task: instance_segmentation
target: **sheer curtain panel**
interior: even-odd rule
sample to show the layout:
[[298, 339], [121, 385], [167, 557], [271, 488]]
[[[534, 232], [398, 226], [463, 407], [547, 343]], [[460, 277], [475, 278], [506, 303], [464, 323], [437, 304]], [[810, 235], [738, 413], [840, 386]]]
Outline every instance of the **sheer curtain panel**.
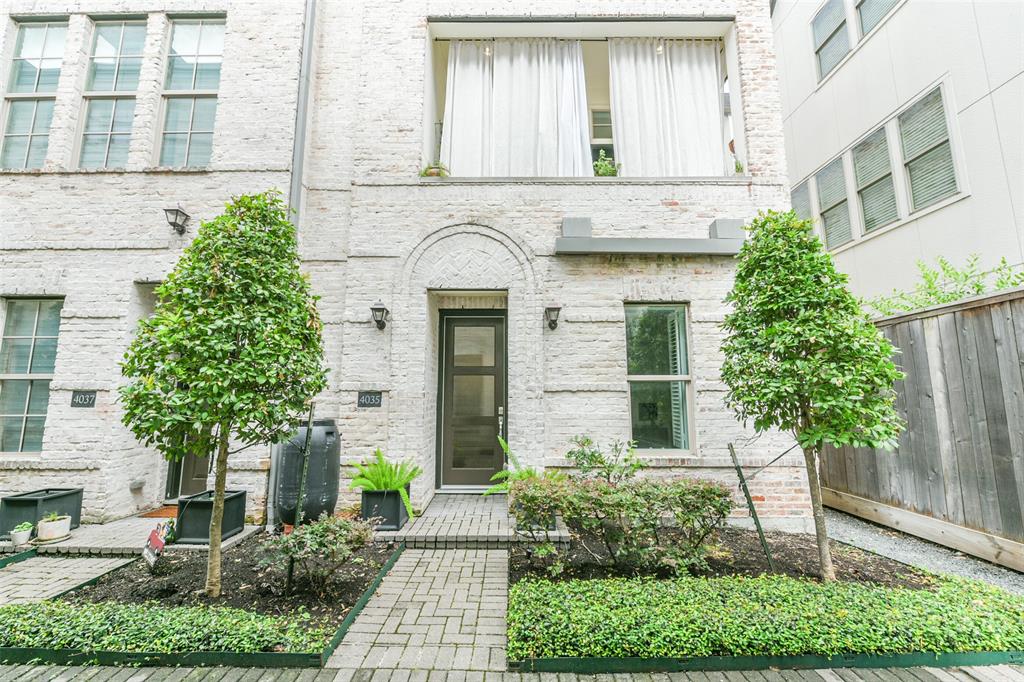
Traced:
[[655, 38], [609, 38], [610, 89], [613, 131], [617, 162], [622, 164], [620, 175], [632, 177], [720, 176], [725, 174], [725, 151], [723, 144], [722, 76], [719, 61], [719, 42], [706, 40], [663, 40]]
[[441, 150], [441, 161], [454, 176], [591, 176], [593, 172], [590, 157], [587, 104], [581, 45], [579, 41], [548, 39], [500, 39], [492, 41], [451, 41], [449, 56]]

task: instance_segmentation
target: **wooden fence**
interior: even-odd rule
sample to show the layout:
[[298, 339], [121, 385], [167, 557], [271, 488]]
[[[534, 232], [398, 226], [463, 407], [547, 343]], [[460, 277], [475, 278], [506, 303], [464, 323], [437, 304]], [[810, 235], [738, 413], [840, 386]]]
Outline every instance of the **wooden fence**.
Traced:
[[1020, 570], [1024, 570], [1024, 287], [879, 320], [876, 325], [901, 352], [895, 359], [907, 376], [897, 384], [897, 407], [908, 424], [895, 451], [845, 447], [826, 450], [821, 469], [825, 504]]

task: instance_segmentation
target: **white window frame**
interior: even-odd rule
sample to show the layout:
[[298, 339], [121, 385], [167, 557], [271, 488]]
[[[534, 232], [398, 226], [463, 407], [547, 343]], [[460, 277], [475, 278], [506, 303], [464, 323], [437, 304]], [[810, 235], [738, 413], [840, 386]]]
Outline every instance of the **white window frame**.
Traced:
[[[828, 250], [833, 253], [841, 252], [863, 241], [888, 232], [970, 196], [965, 164], [955, 114], [956, 109], [951, 88], [945, 78], [930, 84], [895, 111], [855, 140], [838, 155], [831, 157], [808, 175], [793, 184], [794, 188], [806, 183], [809, 189], [815, 229], [823, 244], [826, 243], [817, 194], [815, 175], [841, 155], [844, 159], [844, 169], [847, 188], [847, 201], [851, 211], [851, 229], [852, 239], [837, 247]], [[898, 117], [936, 89], [940, 89], [957, 187], [957, 192], [934, 203], [918, 209], [913, 209], [908, 173], [902, 150]], [[870, 231], [865, 231], [853, 169], [852, 149], [880, 128], [885, 128], [890, 165], [896, 197], [898, 218], [894, 221]]]
[[624, 301], [624, 308], [637, 307], [674, 309], [683, 308], [685, 324], [686, 362], [688, 373], [675, 375], [639, 375], [629, 374], [628, 365], [628, 339], [625, 318], [623, 324], [626, 367], [627, 402], [630, 437], [633, 441], [631, 408], [632, 404], [632, 382], [658, 382], [662, 383], [681, 382], [684, 387], [684, 408], [687, 430], [687, 448], [637, 448], [647, 455], [656, 456], [660, 454], [677, 456], [681, 453], [689, 453], [697, 451], [697, 430], [694, 421], [695, 412], [692, 367], [692, 328], [691, 305], [688, 301], [675, 302], [655, 301]]
[[[170, 69], [170, 55], [175, 26], [191, 24], [217, 23], [226, 26], [226, 16], [213, 16], [173, 18], [169, 20], [162, 61], [163, 67], [160, 84], [160, 101], [154, 162], [156, 166], [162, 167], [161, 160], [165, 131], [168, 102], [172, 99], [188, 99], [211, 98], [215, 100], [219, 110], [219, 84], [217, 89], [195, 89], [193, 80], [193, 89], [167, 89], [167, 82]], [[207, 132], [205, 131], [192, 131], [191, 115], [185, 154], [185, 165], [173, 168], [183, 168], [202, 169], [210, 167], [210, 162], [202, 166], [188, 166], [188, 159], [193, 132]], [[211, 163], [215, 135], [211, 130]], [[221, 67], [223, 70], [224, 47], [222, 43], [221, 58]], [[195, 105], [193, 102], [192, 110], [194, 116]]]
[[[76, 139], [75, 159], [77, 168], [83, 168], [81, 157], [84, 147], [89, 108], [93, 101], [102, 99], [117, 100], [128, 99], [135, 100], [137, 105], [138, 89], [138, 83], [135, 90], [116, 90], [102, 91], [85, 89], [83, 93], [83, 104], [79, 129]], [[89, 74], [94, 60], [99, 27], [106, 25], [141, 25], [146, 29], [149, 23], [143, 18], [127, 18], [125, 19], [102, 20], [93, 22], [91, 45], [87, 60], [85, 80], [86, 88], [89, 83]], [[112, 122], [108, 127], [106, 134], [107, 140], [106, 153], [103, 166], [89, 167], [89, 171], [122, 167], [109, 165], [109, 154], [111, 138], [116, 134], [111, 131]], [[114, 77], [115, 86], [122, 56], [119, 49]], [[127, 135], [131, 146], [131, 139], [134, 134], [134, 115], [132, 128]], [[145, 53], [138, 55], [145, 62]]]
[[[47, 101], [56, 102], [57, 88], [50, 92], [37, 92], [39, 73], [32, 92], [13, 92], [12, 88], [15, 62], [22, 59], [16, 56], [16, 47], [23, 27], [43, 25], [47, 34], [52, 26], [62, 26], [65, 30], [65, 36], [61, 58], [61, 72], [58, 76], [58, 80], [63, 72], [69, 19], [63, 19], [50, 19], [43, 21], [19, 21], [14, 24], [13, 43], [10, 54], [4, 65], [7, 69], [7, 89], [4, 95], [4, 105], [0, 114], [0, 152], [8, 136], [7, 130], [9, 114], [14, 102], [21, 101], [32, 101], [37, 102], [33, 108], [33, 127], [39, 101]], [[31, 128], [28, 134], [29, 142], [26, 147], [25, 156], [20, 166], [7, 168], [0, 165], [0, 171], [21, 170], [28, 170], [27, 162], [31, 147], [31, 138], [43, 136], [34, 134]], [[45, 136], [49, 138], [53, 120]], [[47, 157], [49, 154], [49, 139], [47, 139]], [[21, 137], [24, 135], [17, 134], [10, 137]], [[46, 163], [45, 156], [42, 165]]]
[[848, 61], [866, 39], [875, 34], [907, 0], [899, 0], [884, 14], [870, 31], [864, 32], [860, 16], [859, 7], [866, 0], [843, 0], [844, 11], [849, 45], [849, 50], [837, 63], [834, 68], [824, 75], [820, 74], [820, 67], [814, 42], [813, 29], [813, 21], [828, 1], [822, 0], [813, 13], [808, 26], [809, 48], [813, 56], [813, 75], [816, 81], [815, 90], [819, 89], [827, 81]]
[[[34, 353], [35, 339], [57, 339], [56, 353], [59, 353], [59, 342], [60, 330], [58, 322], [58, 333], [54, 336], [40, 336], [34, 333], [38, 327], [39, 313], [39, 303], [46, 301], [64, 301], [63, 297], [45, 296], [27, 296], [23, 297], [6, 297], [0, 298], [0, 348], [6, 339], [23, 339], [28, 338], [33, 340], [32, 349]], [[23, 302], [33, 302], [37, 303], [36, 315], [31, 336], [5, 336], [4, 332], [9, 305], [14, 301]], [[31, 373], [33, 353], [30, 353], [27, 366], [26, 373], [18, 374], [0, 373], [0, 382], [9, 380], [14, 381], [53, 381], [55, 373]], [[33, 453], [37, 451], [24, 451], [24, 445], [26, 420], [30, 416], [41, 416], [27, 413], [28, 404], [26, 401], [25, 410], [21, 415], [1, 415], [5, 416], [20, 416], [23, 420], [18, 450], [0, 450], [4, 454], [16, 454]], [[47, 413], [42, 415], [44, 419], [44, 438], [45, 436], [45, 420], [48, 416], [48, 406]], [[26, 397], [27, 402], [31, 396], [31, 384]]]
[[[839, 0], [843, 10], [843, 22], [836, 29], [823, 40], [820, 46], [815, 46], [814, 29], [814, 21], [822, 11], [832, 0], [822, 0], [811, 16], [808, 26], [808, 33], [810, 41], [810, 46], [813, 57], [815, 80], [819, 86], [840, 68], [857, 46], [858, 42], [857, 36], [851, 25], [850, 0]], [[822, 73], [819, 53], [828, 42], [841, 31], [846, 31], [848, 46], [847, 51], [831, 70], [826, 73]]]

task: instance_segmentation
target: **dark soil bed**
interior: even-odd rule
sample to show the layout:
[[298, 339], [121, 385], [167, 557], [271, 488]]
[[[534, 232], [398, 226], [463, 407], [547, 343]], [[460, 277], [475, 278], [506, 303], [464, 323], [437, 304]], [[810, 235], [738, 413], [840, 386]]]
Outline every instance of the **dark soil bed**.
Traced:
[[155, 603], [162, 606], [217, 605], [277, 616], [287, 616], [304, 612], [309, 614], [312, 625], [337, 628], [396, 548], [394, 544], [372, 543], [361, 550], [337, 572], [328, 592], [323, 595], [314, 594], [299, 580], [291, 596], [284, 593], [286, 568], [276, 566], [260, 567], [262, 534], [257, 534], [227, 549], [222, 557], [222, 596], [212, 600], [203, 593], [206, 576], [207, 554], [199, 551], [172, 550], [161, 557], [153, 575], [144, 561], [140, 560], [103, 577], [95, 584], [64, 596], [64, 600], [75, 602]]
[[[926, 575], [907, 565], [833, 541], [831, 545], [837, 576], [840, 580], [870, 583], [891, 587], [928, 588], [932, 583]], [[707, 558], [708, 568], [693, 575], [710, 577], [742, 575], [754, 576], [769, 572], [769, 568], [756, 532], [733, 528], [722, 528], [711, 541], [711, 550]], [[550, 576], [540, 567], [530, 564], [526, 546], [515, 547], [510, 556], [510, 578], [513, 583], [527, 576], [551, 578], [556, 580], [601, 578], [638, 575], [636, 571], [621, 569], [601, 563], [575, 540], [565, 560], [565, 568], [559, 576]], [[793, 577], [818, 578], [817, 548], [813, 534], [767, 533], [767, 539], [775, 565], [776, 573]], [[669, 578], [668, 572], [646, 574]], [[607, 552], [594, 551], [603, 560], [607, 557]], [[597, 550], [598, 542], [588, 542], [591, 549]]]

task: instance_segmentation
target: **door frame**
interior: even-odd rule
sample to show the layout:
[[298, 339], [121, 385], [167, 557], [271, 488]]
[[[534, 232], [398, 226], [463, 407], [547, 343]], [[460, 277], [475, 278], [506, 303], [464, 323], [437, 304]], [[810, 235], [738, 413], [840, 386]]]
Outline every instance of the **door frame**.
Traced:
[[485, 309], [438, 309], [437, 366], [436, 374], [437, 382], [435, 426], [435, 490], [439, 492], [472, 492], [485, 490], [488, 486], [473, 486], [457, 485], [445, 486], [442, 479], [443, 469], [443, 418], [444, 414], [445, 362], [446, 339], [445, 330], [446, 320], [450, 318], [499, 318], [504, 321], [503, 346], [503, 392], [501, 396], [505, 411], [504, 419], [500, 434], [504, 440], [508, 440], [508, 346], [508, 308], [487, 308]]

